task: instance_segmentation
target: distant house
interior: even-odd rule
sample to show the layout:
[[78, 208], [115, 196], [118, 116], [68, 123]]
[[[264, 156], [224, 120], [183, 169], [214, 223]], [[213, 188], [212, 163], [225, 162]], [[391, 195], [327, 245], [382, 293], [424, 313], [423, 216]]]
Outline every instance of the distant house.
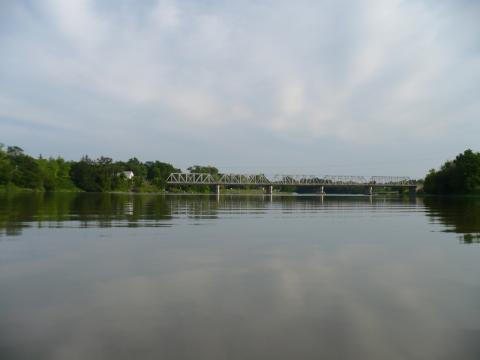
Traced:
[[134, 176], [134, 175], [133, 171], [123, 171], [122, 174], [127, 178], [125, 179], [131, 180]]

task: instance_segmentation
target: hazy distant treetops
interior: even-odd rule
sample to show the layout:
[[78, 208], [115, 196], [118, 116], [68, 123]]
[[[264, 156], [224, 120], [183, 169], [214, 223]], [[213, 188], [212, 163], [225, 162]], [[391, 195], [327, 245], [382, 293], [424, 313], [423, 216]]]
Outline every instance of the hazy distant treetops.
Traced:
[[436, 194], [465, 194], [480, 193], [480, 153], [467, 150], [463, 153], [458, 155], [454, 160], [445, 162], [439, 170], [432, 169], [425, 178], [424, 187], [425, 193]]
[[187, 170], [192, 173], [205, 173], [210, 174], [215, 178], [217, 178], [219, 175], [219, 171], [216, 167], [212, 166], [205, 166], [196, 165], [189, 167]]

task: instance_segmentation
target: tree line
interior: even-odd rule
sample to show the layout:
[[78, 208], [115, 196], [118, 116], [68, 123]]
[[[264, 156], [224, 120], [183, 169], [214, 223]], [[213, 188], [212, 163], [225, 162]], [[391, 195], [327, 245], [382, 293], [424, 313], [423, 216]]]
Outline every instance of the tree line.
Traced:
[[432, 169], [427, 175], [424, 182], [424, 192], [431, 194], [438, 194], [442, 195], [455, 194], [480, 194], [480, 154], [469, 149], [458, 155], [454, 160], [445, 162], [438, 170]]
[[[108, 157], [101, 157], [95, 160], [85, 156], [78, 161], [67, 161], [60, 157], [56, 158], [45, 158], [41, 156], [35, 158], [27, 154], [18, 146], [5, 146], [0, 143], [0, 188], [7, 189], [27, 189], [43, 191], [79, 191], [96, 192], [119, 191], [161, 191], [165, 189], [167, 177], [172, 172], [181, 171], [170, 164], [158, 161], [141, 162], [136, 158], [132, 158], [127, 161], [114, 161]], [[123, 171], [131, 171], [135, 174], [131, 180], [126, 177]]]

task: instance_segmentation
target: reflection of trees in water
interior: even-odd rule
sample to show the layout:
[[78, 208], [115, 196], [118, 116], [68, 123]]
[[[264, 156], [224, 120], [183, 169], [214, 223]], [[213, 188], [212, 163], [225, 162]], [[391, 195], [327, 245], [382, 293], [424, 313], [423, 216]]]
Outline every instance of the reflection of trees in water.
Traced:
[[350, 197], [318, 196], [287, 196], [251, 195], [223, 195], [219, 197], [213, 196], [189, 195], [187, 196], [172, 196], [167, 198], [173, 216], [187, 216], [193, 218], [215, 218], [229, 215], [244, 214], [262, 214], [268, 211], [291, 212], [314, 212], [318, 210], [337, 210], [360, 209], [366, 206], [370, 208], [382, 208], [396, 206], [406, 207], [418, 205], [415, 199], [407, 198], [374, 198], [363, 196]]
[[0, 236], [4, 234], [10, 236], [20, 235], [23, 228], [31, 227], [35, 225], [40, 228], [45, 227], [60, 227], [67, 226], [65, 222], [78, 221], [82, 227], [138, 226], [140, 222], [145, 226], [158, 226], [165, 225], [163, 220], [170, 219], [170, 210], [164, 196], [158, 195], [110, 194], [72, 193], [19, 193], [13, 194], [0, 195]]
[[82, 227], [130, 227], [171, 226], [171, 218], [210, 219], [240, 216], [264, 216], [267, 212], [280, 213], [298, 212], [309, 213], [320, 211], [352, 211], [368, 206], [370, 212], [388, 207], [417, 205], [408, 198], [398, 199], [388, 199], [365, 197], [280, 196], [258, 195], [223, 195], [218, 197], [213, 195], [175, 195], [87, 193], [17, 193], [19, 194], [0, 195], [0, 235], [5, 234], [10, 236], [19, 235], [23, 228], [34, 226], [40, 227], [55, 227], [59, 228], [67, 226]]
[[455, 197], [457, 198], [437, 197], [433, 198], [427, 197], [424, 201], [428, 214], [433, 221], [438, 221], [446, 227], [446, 231], [461, 234], [460, 240], [465, 243], [480, 243], [480, 198], [470, 197]]
[[180, 216], [185, 216], [196, 219], [217, 218], [227, 214], [236, 215], [234, 214], [259, 213], [264, 213], [268, 207], [270, 196], [258, 195], [243, 195], [239, 196], [235, 195], [223, 195], [219, 197], [210, 195], [206, 196], [198, 195], [188, 195], [186, 196], [174, 196], [168, 197], [169, 205], [173, 215]]
[[42, 227], [44, 220], [55, 221], [60, 221], [63, 214], [68, 206], [68, 199], [58, 202], [51, 202], [51, 195], [43, 193], [20, 193], [16, 194], [8, 194], [0, 196], [0, 235], [4, 233], [11, 236], [20, 234], [22, 228], [28, 227], [36, 223]]
[[138, 222], [144, 222], [143, 226], [156, 225], [155, 220], [164, 220], [170, 218], [170, 211], [163, 195], [152, 195], [118, 194], [100, 193], [98, 194], [81, 194], [75, 198], [74, 205], [71, 210], [74, 217], [72, 220], [76, 220], [80, 221], [81, 227], [99, 227], [128, 226], [133, 227], [138, 226]]

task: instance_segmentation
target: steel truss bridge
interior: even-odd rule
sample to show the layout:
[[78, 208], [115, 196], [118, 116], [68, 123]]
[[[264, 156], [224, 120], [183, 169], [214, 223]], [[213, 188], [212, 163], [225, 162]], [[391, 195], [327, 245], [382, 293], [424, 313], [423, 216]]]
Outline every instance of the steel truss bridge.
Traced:
[[319, 186], [323, 194], [323, 187], [334, 186], [362, 186], [368, 189], [371, 194], [373, 187], [391, 187], [416, 189], [416, 185], [409, 177], [401, 176], [372, 176], [368, 178], [361, 176], [349, 176], [327, 175], [322, 176], [310, 175], [276, 175], [269, 177], [263, 174], [222, 174], [216, 177], [206, 173], [171, 173], [167, 179], [167, 184], [174, 185], [207, 185], [216, 186], [216, 191], [219, 191], [220, 186], [266, 186], [270, 193], [273, 187], [288, 186]]

